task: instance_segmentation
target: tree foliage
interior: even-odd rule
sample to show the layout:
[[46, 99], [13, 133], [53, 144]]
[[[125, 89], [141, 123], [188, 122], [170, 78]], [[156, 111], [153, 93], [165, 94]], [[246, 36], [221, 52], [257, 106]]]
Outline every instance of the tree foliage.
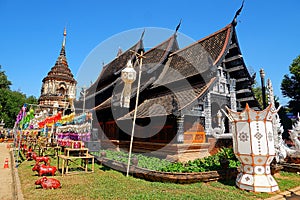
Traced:
[[37, 99], [33, 96], [29, 96], [27, 99], [26, 95], [18, 91], [13, 91], [10, 89], [10, 85], [12, 85], [4, 71], [1, 70], [1, 65], [0, 68], [0, 120], [4, 119], [5, 127], [13, 128], [16, 117], [24, 103], [37, 104]]
[[252, 89], [254, 93], [255, 97], [257, 100], [261, 108], [263, 108], [263, 104], [262, 91], [261, 87], [256, 84], [252, 87]]
[[295, 59], [294, 59], [292, 63], [289, 67], [290, 75], [286, 74], [283, 79], [281, 84], [281, 88], [283, 96], [290, 98], [289, 105], [289, 107], [294, 114], [296, 114], [299, 112], [300, 112], [300, 80], [300, 55]]
[[[289, 137], [288, 130], [292, 128], [292, 122], [286, 115], [286, 114], [289, 110], [287, 109], [289, 108], [283, 107], [282, 106], [278, 113], [282, 125], [284, 130], [283, 137], [284, 139]], [[256, 83], [253, 87], [252, 89], [257, 100], [261, 108], [263, 108], [262, 94], [262, 90], [260, 86]], [[280, 104], [279, 99], [276, 95], [274, 98], [275, 102], [275, 107], [278, 108], [279, 108]], [[266, 101], [268, 105], [268, 93], [266, 90]]]
[[0, 66], [0, 88], [3, 89], [1, 88], [6, 89], [10, 89], [11, 84], [12, 84], [8, 79], [5, 73], [6, 72], [1, 70], [2, 68], [1, 64]]

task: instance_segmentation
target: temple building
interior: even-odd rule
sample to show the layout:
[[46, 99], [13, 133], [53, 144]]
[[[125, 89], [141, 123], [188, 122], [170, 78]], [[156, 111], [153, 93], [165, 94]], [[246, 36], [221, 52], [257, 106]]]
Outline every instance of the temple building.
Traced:
[[76, 86], [77, 82], [76, 82], [70, 69], [67, 62], [65, 49], [66, 43], [66, 29], [64, 29], [62, 47], [59, 55], [54, 65], [48, 73], [46, 77], [42, 81], [41, 94], [38, 100], [39, 105], [41, 110], [46, 109], [50, 111], [49, 115], [58, 111], [56, 110], [66, 111], [64, 110], [68, 109], [73, 112], [74, 108], [74, 100], [76, 96]]
[[144, 52], [141, 69], [141, 80], [138, 103], [136, 114], [136, 121], [133, 146], [133, 151], [149, 153], [172, 160], [183, 161], [207, 156], [212, 145], [215, 145], [216, 140], [215, 133], [220, 130], [217, 134], [231, 133], [227, 118], [220, 113], [225, 106], [238, 111], [243, 109], [247, 103], [254, 109], [260, 109], [259, 105], [252, 90], [254, 81], [245, 64], [238, 41], [236, 30], [236, 15], [232, 22], [221, 29], [204, 38], [197, 41], [184, 48], [180, 48], [177, 41], [177, 27], [173, 35], [157, 46], [145, 51], [143, 45], [143, 34], [139, 41], [126, 51], [119, 53], [117, 57], [105, 66], [97, 79], [87, 90], [87, 94], [85, 98], [85, 104], [88, 109], [95, 111], [94, 126], [99, 126], [99, 134], [102, 147], [128, 150], [132, 128], [132, 120], [134, 115], [138, 81], [134, 81], [131, 87], [131, 97], [129, 108], [124, 107], [122, 103], [124, 83], [121, 78], [121, 73], [129, 59], [133, 62], [133, 67], [138, 75], [141, 60], [134, 54]]

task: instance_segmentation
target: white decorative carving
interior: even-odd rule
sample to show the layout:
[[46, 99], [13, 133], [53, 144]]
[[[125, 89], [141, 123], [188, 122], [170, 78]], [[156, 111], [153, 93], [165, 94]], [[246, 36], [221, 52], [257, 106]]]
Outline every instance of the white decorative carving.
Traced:
[[217, 114], [218, 122], [218, 127], [212, 128], [210, 126], [210, 132], [213, 136], [214, 137], [218, 139], [221, 138], [232, 138], [232, 134], [230, 133], [225, 133], [225, 122], [224, 124], [225, 119], [222, 116], [222, 114], [220, 110], [219, 110]]
[[[274, 137], [274, 141], [276, 156], [275, 155], [276, 162], [284, 162], [284, 161], [286, 157], [294, 154], [296, 152], [295, 151], [289, 148], [285, 143], [282, 138], [282, 134], [284, 131], [282, 126], [280, 122], [280, 119], [278, 113], [276, 113], [273, 119], [273, 127]], [[273, 90], [272, 83], [270, 79], [269, 78], [267, 82], [268, 96], [268, 103], [272, 105], [271, 109], [272, 111], [276, 110], [275, 104], [275, 100]], [[277, 110], [281, 109], [280, 108], [280, 105], [279, 107]]]
[[290, 132], [290, 137], [293, 142], [295, 146], [295, 152], [296, 150], [295, 154], [297, 151], [297, 154], [300, 154], [300, 143], [299, 139], [300, 129], [300, 117], [298, 112], [298, 116], [297, 121], [293, 126], [293, 128]]

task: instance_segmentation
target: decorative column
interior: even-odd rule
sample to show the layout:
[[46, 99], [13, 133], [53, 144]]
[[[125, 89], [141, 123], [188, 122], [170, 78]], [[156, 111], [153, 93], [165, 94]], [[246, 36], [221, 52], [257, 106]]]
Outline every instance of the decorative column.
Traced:
[[205, 129], [206, 135], [211, 135], [211, 131], [210, 131], [212, 127], [211, 122], [212, 124], [211, 111], [211, 103], [210, 92], [208, 92], [206, 97], [205, 104]]
[[43, 87], [43, 91], [42, 95], [45, 94], [49, 93], [48, 92], [48, 87], [49, 87], [47, 82], [45, 82], [43, 86], [41, 87]]
[[180, 114], [177, 118], [177, 143], [184, 143], [184, 115]]
[[55, 91], [55, 82], [52, 80], [51, 79], [52, 85], [52, 94], [53, 94], [57, 93]]
[[271, 110], [271, 105], [262, 111], [255, 111], [249, 108], [247, 103], [245, 110], [241, 112], [237, 112], [233, 111], [228, 108], [228, 117], [231, 122], [232, 126], [233, 149], [235, 154], [241, 163], [241, 170], [236, 179], [236, 185], [241, 189], [257, 192], [273, 192], [279, 190], [277, 183], [271, 174], [270, 165], [275, 156], [274, 135], [272, 122], [277, 112]]
[[262, 91], [262, 92], [263, 109], [265, 109], [267, 107], [266, 104], [266, 95], [265, 91], [266, 93], [265, 82], [265, 73], [262, 67], [260, 70], [261, 83]]
[[230, 79], [230, 101], [231, 109], [235, 111], [237, 110], [236, 97], [236, 80], [234, 79]]

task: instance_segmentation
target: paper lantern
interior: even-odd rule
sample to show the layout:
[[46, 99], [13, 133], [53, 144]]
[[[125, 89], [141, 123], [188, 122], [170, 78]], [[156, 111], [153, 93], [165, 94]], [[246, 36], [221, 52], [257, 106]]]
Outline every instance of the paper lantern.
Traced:
[[228, 116], [230, 121], [231, 121], [233, 133], [233, 146], [235, 154], [241, 163], [241, 172], [237, 175], [236, 184], [239, 188], [256, 192], [273, 192], [279, 190], [277, 183], [271, 174], [270, 165], [275, 156], [275, 151], [273, 130], [272, 121], [274, 116], [275, 118], [276, 111], [271, 111], [271, 105], [262, 111], [255, 111], [249, 108], [247, 103], [245, 110], [241, 112], [235, 112], [229, 109], [228, 110], [229, 114]]
[[124, 88], [123, 90], [120, 105], [121, 103], [121, 107], [129, 108], [131, 92], [131, 87], [132, 83], [136, 80], [136, 72], [133, 68], [131, 61], [132, 60], [129, 60], [126, 68], [122, 70], [121, 75], [121, 77], [124, 82]]

